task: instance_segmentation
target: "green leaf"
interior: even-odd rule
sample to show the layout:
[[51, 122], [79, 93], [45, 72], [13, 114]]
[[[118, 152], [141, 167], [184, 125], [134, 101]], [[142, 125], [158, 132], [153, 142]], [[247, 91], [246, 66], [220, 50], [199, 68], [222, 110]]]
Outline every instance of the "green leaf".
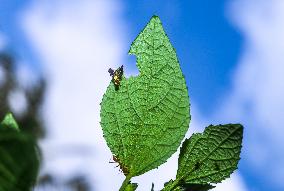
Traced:
[[115, 84], [111, 81], [102, 99], [101, 108], [101, 124], [106, 141], [113, 154], [119, 162], [121, 168], [124, 173], [133, 176], [140, 175], [164, 163], [178, 148], [188, 129], [190, 118], [188, 93], [184, 77], [181, 71], [175, 51], [163, 29], [160, 19], [154, 15], [144, 29], [138, 36], [132, 44], [129, 53], [137, 55], [137, 66], [140, 72], [140, 75], [126, 79], [123, 75], [119, 88], [115, 89]]
[[13, 113], [7, 113], [4, 118], [2, 122], [1, 123], [1, 127], [4, 128], [11, 128], [18, 131], [20, 130], [17, 123], [12, 114]]
[[230, 175], [237, 167], [238, 162], [240, 158], [241, 146], [242, 143], [243, 129], [242, 125], [238, 124], [229, 124], [225, 125], [219, 125], [215, 126], [211, 125], [206, 128], [203, 134], [198, 133], [193, 135], [190, 139], [185, 140], [181, 149], [179, 160], [178, 171], [176, 176], [177, 180], [192, 184], [197, 184], [218, 183], [230, 176]]
[[15, 130], [15, 124], [16, 124], [15, 120], [8, 115], [0, 125], [0, 191], [12, 190], [15, 191], [27, 191], [31, 190], [36, 181], [38, 171], [39, 167], [39, 153], [33, 138], [26, 134]]

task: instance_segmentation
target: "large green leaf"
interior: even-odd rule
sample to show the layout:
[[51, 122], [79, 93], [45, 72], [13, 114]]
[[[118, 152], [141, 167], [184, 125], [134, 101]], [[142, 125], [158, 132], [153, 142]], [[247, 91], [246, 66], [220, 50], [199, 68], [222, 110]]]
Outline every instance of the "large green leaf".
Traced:
[[0, 191], [27, 191], [31, 190], [36, 181], [39, 165], [38, 151], [35, 143], [33, 138], [24, 133], [20, 132], [18, 126], [16, 122], [11, 114], [7, 114], [5, 118], [0, 125]]
[[242, 125], [238, 124], [229, 124], [225, 125], [219, 125], [215, 126], [211, 125], [207, 127], [203, 134], [198, 133], [193, 135], [191, 138], [186, 140], [183, 144], [179, 158], [179, 163], [177, 175], [176, 179], [192, 184], [197, 184], [218, 183], [230, 176], [230, 175], [237, 167], [238, 162], [240, 158], [241, 146], [242, 141], [243, 129]]
[[101, 124], [106, 141], [108, 145], [124, 173], [130, 176], [137, 176], [157, 167], [166, 161], [178, 148], [188, 128], [190, 119], [188, 93], [184, 77], [181, 71], [175, 51], [163, 29], [160, 19], [154, 15], [144, 29], [138, 36], [132, 44], [129, 53], [137, 56], [137, 65], [140, 75], [127, 79], [123, 76], [118, 90], [116, 90], [113, 82], [110, 83], [103, 97], [101, 105]]

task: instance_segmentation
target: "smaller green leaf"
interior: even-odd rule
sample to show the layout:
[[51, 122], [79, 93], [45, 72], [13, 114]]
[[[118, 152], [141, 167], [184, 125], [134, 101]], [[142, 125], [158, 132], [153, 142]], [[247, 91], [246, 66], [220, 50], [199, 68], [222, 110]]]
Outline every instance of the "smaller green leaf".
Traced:
[[238, 162], [240, 158], [241, 146], [242, 142], [243, 130], [243, 126], [239, 124], [228, 124], [226, 125], [219, 125], [215, 126], [211, 125], [206, 128], [203, 134], [198, 133], [193, 135], [190, 139], [185, 140], [181, 149], [178, 168], [177, 177], [176, 177], [178, 181], [182, 181], [189, 184], [199, 184], [218, 183], [230, 176], [230, 175], [237, 167]]
[[20, 130], [18, 125], [12, 114], [13, 113], [7, 113], [4, 118], [2, 122], [1, 121], [1, 125], [0, 127], [5, 128], [10, 128], [14, 129], [18, 131]]

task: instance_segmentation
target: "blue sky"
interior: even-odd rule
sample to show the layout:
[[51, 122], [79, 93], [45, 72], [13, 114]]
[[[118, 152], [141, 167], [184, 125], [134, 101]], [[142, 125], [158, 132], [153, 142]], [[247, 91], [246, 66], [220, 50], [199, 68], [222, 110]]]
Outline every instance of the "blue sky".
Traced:
[[[93, 77], [92, 69], [101, 74], [111, 66], [125, 65], [130, 74], [135, 72], [135, 57], [127, 55], [128, 48], [133, 40], [154, 14], [160, 17], [166, 32], [176, 50], [189, 90], [190, 98], [193, 105], [193, 118], [198, 118], [192, 125], [215, 123], [239, 122], [245, 124], [244, 144], [239, 171], [240, 177], [244, 180], [247, 190], [282, 190], [284, 186], [281, 180], [284, 175], [284, 155], [278, 151], [284, 148], [284, 144], [281, 135], [283, 131], [278, 126], [282, 119], [284, 103], [281, 98], [284, 94], [283, 79], [284, 68], [283, 63], [284, 59], [280, 50], [284, 47], [282, 35], [283, 28], [281, 22], [284, 17], [284, 5], [279, 1], [263, 2], [255, 4], [255, 0], [239, 0], [213, 1], [208, 0], [192, 1], [155, 1], [150, 3], [146, 1], [107, 1], [103, 3], [99, 1], [68, 2], [64, 1], [57, 2], [17, 1], [0, 0], [0, 34], [5, 37], [6, 48], [18, 57], [19, 61], [19, 68], [26, 67], [38, 73], [46, 74], [51, 83], [47, 101], [45, 105], [46, 112], [45, 116], [55, 139], [60, 143], [66, 141], [68, 143], [75, 138], [79, 143], [83, 138], [76, 137], [76, 133], [68, 135], [64, 141], [59, 130], [60, 126], [74, 125], [66, 121], [56, 121], [54, 112], [63, 115], [69, 119], [77, 114], [64, 109], [69, 102], [73, 103], [72, 99], [82, 98], [86, 101], [76, 107], [95, 115], [98, 111], [87, 109], [87, 105], [99, 103], [101, 90], [92, 90], [89, 84], [89, 79], [100, 81], [105, 85], [109, 81], [107, 77]], [[74, 90], [67, 83], [73, 81], [84, 92], [90, 93], [93, 97], [80, 94], [70, 96], [70, 100], [64, 98]], [[78, 64], [81, 58], [73, 55], [84, 50], [81, 56], [87, 62]], [[89, 136], [94, 132], [86, 128], [84, 136]], [[73, 77], [83, 78], [81, 82], [74, 81]], [[86, 72], [84, 77], [79, 75], [77, 71]], [[86, 102], [97, 96], [97, 100]], [[203, 126], [195, 129], [202, 130]], [[52, 164], [46, 168], [56, 165]]]

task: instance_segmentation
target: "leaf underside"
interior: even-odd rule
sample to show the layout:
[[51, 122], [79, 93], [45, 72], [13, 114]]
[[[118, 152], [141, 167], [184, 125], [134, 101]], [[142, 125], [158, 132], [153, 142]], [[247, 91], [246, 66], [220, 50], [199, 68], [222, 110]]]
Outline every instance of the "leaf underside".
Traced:
[[188, 129], [190, 118], [188, 93], [184, 77], [181, 71], [176, 55], [176, 53], [163, 29], [160, 19], [154, 15], [144, 29], [138, 36], [132, 44], [129, 53], [137, 56], [137, 65], [140, 75], [126, 79], [124, 76], [120, 84], [119, 90], [115, 90], [114, 84], [110, 83], [104, 96], [101, 105], [101, 124], [106, 141], [113, 154], [118, 159], [122, 170], [132, 176], [137, 176], [157, 167], [166, 161], [178, 148]]
[[177, 175], [176, 179], [192, 184], [197, 184], [218, 183], [230, 176], [230, 175], [237, 167], [240, 156], [243, 132], [243, 127], [239, 124], [228, 124], [226, 125], [219, 125], [215, 126], [211, 125], [206, 128], [203, 134], [198, 133], [192, 135], [190, 139], [185, 140], [181, 149], [179, 159], [179, 163]]

